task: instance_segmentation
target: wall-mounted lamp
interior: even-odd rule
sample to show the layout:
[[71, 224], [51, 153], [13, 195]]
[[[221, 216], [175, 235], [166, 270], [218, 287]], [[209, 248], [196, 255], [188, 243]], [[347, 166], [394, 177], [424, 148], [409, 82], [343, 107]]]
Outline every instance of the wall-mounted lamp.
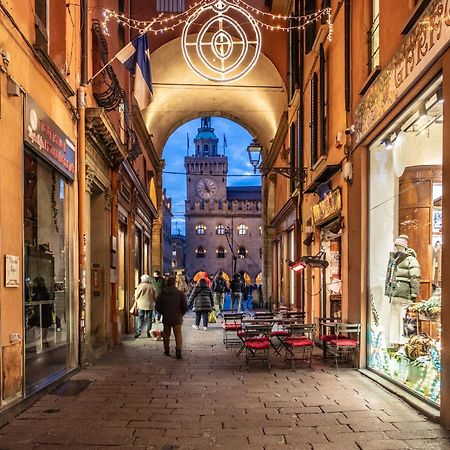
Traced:
[[258, 169], [262, 172], [263, 175], [267, 175], [271, 173], [277, 173], [288, 178], [292, 178], [299, 179], [303, 180], [306, 176], [306, 168], [293, 167], [289, 166], [285, 167], [272, 167], [268, 169], [261, 168], [261, 161], [262, 147], [255, 138], [247, 148], [250, 163], [253, 167], [255, 175]]
[[326, 253], [322, 251], [314, 256], [303, 256], [295, 262], [290, 262], [289, 266], [294, 272], [298, 272], [302, 270], [308, 266], [315, 268], [325, 269], [329, 266], [329, 262], [326, 259]]

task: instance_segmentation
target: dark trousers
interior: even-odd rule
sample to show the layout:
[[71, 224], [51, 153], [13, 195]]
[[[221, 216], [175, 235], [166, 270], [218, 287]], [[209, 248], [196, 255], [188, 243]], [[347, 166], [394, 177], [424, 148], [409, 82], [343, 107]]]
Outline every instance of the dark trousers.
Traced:
[[203, 326], [206, 327], [208, 326], [208, 311], [196, 311], [196, 318], [195, 323], [198, 327], [200, 324], [200, 320], [202, 317]]

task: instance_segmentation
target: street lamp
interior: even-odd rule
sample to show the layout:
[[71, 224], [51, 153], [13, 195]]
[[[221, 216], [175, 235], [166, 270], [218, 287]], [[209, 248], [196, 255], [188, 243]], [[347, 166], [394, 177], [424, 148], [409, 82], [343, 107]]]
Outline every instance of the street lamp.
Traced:
[[254, 169], [254, 173], [255, 175], [260, 164], [261, 158], [262, 147], [255, 138], [254, 138], [250, 144], [247, 148], [247, 150], [250, 162]]
[[254, 138], [250, 144], [247, 148], [250, 163], [253, 166], [254, 172], [256, 175], [258, 168], [264, 176], [270, 173], [270, 172], [277, 173], [290, 179], [292, 178], [297, 179], [303, 180], [306, 175], [306, 169], [302, 167], [303, 168], [289, 166], [285, 167], [272, 167], [269, 169], [262, 167], [261, 168], [262, 147], [255, 138]]

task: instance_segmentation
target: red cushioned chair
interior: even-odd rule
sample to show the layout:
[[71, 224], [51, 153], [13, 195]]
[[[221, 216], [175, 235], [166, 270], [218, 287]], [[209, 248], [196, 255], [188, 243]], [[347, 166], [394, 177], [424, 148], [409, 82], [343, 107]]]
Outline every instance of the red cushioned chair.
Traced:
[[245, 324], [243, 331], [245, 333], [244, 342], [247, 370], [251, 362], [265, 362], [269, 370], [270, 368], [270, 363], [269, 356], [270, 344], [269, 335], [273, 324]]
[[330, 317], [320, 317], [319, 320], [319, 340], [318, 345], [322, 348], [323, 352], [323, 358], [325, 359], [327, 356], [327, 345], [330, 341], [338, 338], [335, 328], [337, 323], [341, 323], [342, 322], [340, 318]]
[[291, 364], [292, 370], [295, 370], [295, 361], [308, 362], [311, 368], [312, 362], [312, 355], [314, 347], [314, 343], [313, 338], [316, 328], [315, 324], [291, 324], [290, 329], [291, 335], [282, 341], [284, 347], [286, 351], [285, 356], [285, 360]]
[[351, 358], [356, 367], [359, 367], [360, 338], [361, 330], [361, 324], [340, 323], [336, 325], [336, 330], [337, 338], [330, 340], [327, 344], [327, 352], [334, 356], [335, 360], [336, 368], [338, 368], [338, 361], [349, 361]]
[[223, 332], [223, 342], [227, 348], [234, 347], [240, 347], [242, 340], [238, 337], [237, 332], [242, 331], [242, 325], [243, 313], [223, 313], [223, 320], [222, 324]]

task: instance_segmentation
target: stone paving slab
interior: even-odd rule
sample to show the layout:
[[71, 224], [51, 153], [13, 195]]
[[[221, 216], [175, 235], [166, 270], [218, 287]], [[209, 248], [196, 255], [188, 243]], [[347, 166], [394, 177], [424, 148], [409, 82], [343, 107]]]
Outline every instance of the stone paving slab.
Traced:
[[15, 450], [97, 450], [109, 448], [127, 450], [135, 448], [157, 450], [247, 449], [270, 450], [383, 450], [408, 449], [450, 449], [450, 432], [429, 421], [398, 399], [354, 370], [344, 369], [335, 370], [322, 364], [318, 350], [312, 368], [300, 368], [293, 372], [280, 357], [273, 356], [271, 370], [256, 366], [246, 371], [244, 357], [236, 358], [236, 349], [224, 349], [220, 324], [212, 325], [207, 332], [192, 329], [192, 316], [188, 316], [184, 328], [185, 347], [182, 360], [164, 356], [162, 343], [143, 337], [136, 340], [128, 338], [95, 364], [74, 375], [73, 379], [89, 379], [93, 383], [76, 397], [62, 397], [47, 395], [0, 430], [0, 449]]

